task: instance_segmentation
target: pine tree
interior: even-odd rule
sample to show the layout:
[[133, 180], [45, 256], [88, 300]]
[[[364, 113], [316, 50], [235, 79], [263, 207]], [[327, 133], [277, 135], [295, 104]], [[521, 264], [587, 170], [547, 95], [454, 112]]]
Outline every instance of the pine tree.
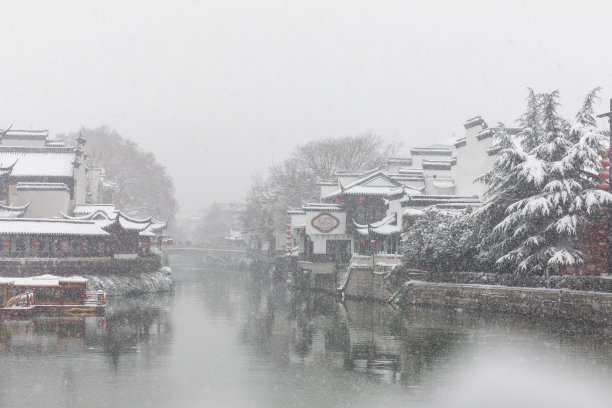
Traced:
[[[488, 219], [488, 226], [500, 217], [501, 210], [506, 207], [503, 217], [483, 240], [493, 248], [484, 255], [495, 257], [504, 252], [495, 262], [501, 267], [507, 266], [519, 272], [549, 273], [556, 272], [565, 267], [582, 265], [585, 255], [578, 249], [578, 228], [597, 216], [600, 207], [612, 202], [612, 194], [597, 189], [597, 173], [600, 168], [600, 156], [604, 140], [602, 132], [594, 125], [593, 106], [598, 88], [588, 94], [572, 125], [558, 116], [558, 92], [539, 95], [539, 125], [524, 126], [517, 141], [501, 152], [492, 172], [486, 179], [489, 185], [489, 197], [482, 208], [475, 212], [480, 218]], [[535, 117], [530, 100], [526, 116]]]

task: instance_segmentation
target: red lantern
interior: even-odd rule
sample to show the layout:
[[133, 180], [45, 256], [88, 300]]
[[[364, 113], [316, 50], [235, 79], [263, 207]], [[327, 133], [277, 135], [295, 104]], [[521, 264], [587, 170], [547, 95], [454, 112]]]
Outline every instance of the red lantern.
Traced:
[[599, 245], [599, 247], [604, 248], [605, 248], [609, 245], [605, 242], [600, 242]]
[[366, 241], [365, 240], [361, 240], [360, 242], [363, 246], [364, 245]]
[[360, 203], [364, 201], [364, 198], [362, 197], [358, 197], [358, 200]]
[[603, 172], [603, 171], [598, 173], [598, 177], [602, 180], [608, 180], [610, 176], [610, 173], [608, 172]]
[[610, 161], [608, 160], [602, 160], [601, 163], [604, 168], [608, 168], [610, 165]]
[[372, 240], [371, 243], [373, 245], [377, 244], [376, 243], [376, 240]]
[[609, 189], [609, 184], [605, 183], [601, 183], [603, 184], [599, 184], [598, 187], [601, 190], [608, 191]]
[[62, 251], [66, 249], [66, 241], [61, 241], [60, 244], [60, 248]]
[[4, 250], [8, 250], [10, 247], [10, 241], [3, 241], [3, 242], [2, 246]]
[[41, 245], [40, 241], [34, 241], [33, 240], [32, 245], [35, 250], [39, 250], [40, 249], [40, 245]]
[[103, 243], [105, 242], [100, 241], [98, 245], [99, 249], [103, 249], [105, 244]]
[[82, 240], [81, 245], [82, 250], [86, 250], [87, 248], [87, 241], [83, 241]]

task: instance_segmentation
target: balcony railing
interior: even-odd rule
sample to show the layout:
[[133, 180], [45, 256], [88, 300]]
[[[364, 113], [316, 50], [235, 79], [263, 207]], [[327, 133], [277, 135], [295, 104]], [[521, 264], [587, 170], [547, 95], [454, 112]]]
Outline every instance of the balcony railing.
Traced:
[[373, 266], [381, 264], [388, 265], [397, 265], [401, 263], [401, 258], [402, 258], [400, 254], [387, 254], [379, 253], [381, 254], [369, 255], [365, 255], [353, 254], [350, 262], [352, 266]]

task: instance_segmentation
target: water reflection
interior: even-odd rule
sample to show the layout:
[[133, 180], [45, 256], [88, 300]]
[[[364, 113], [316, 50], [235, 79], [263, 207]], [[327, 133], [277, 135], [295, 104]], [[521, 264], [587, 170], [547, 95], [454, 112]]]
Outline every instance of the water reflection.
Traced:
[[[498, 406], [512, 395], [523, 396], [532, 384], [540, 384], [541, 395], [564, 395], [556, 407], [565, 406], [562, 401], [576, 401], [567, 395], [541, 390], [544, 384], [571, 384], [584, 390], [598, 382], [590, 380], [612, 381], [612, 334], [607, 330], [500, 315], [477, 315], [450, 310], [410, 308], [402, 312], [380, 303], [340, 302], [335, 297], [314, 293], [292, 291], [285, 285], [250, 277], [242, 272], [203, 267], [185, 270], [175, 269], [176, 291], [170, 295], [111, 300], [105, 317], [38, 318], [29, 320], [0, 320], [0, 407], [26, 403], [51, 407], [164, 406], [181, 407], [203, 406], [244, 407], [341, 407], [438, 406]], [[489, 399], [488, 405], [473, 399], [481, 386], [490, 392], [478, 394]], [[513, 406], [531, 406], [515, 398]], [[607, 388], [598, 386], [592, 395]]]

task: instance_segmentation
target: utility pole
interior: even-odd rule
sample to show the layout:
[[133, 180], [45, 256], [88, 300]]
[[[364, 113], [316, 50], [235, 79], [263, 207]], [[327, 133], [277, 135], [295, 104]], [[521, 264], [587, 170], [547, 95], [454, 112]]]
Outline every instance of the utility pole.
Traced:
[[[612, 276], [612, 204], [608, 205], [607, 220], [607, 256], [606, 260], [607, 272], [608, 275]], [[609, 134], [609, 139], [607, 155], [608, 163], [610, 163], [608, 167], [608, 190], [610, 193], [610, 186], [612, 186], [612, 124], [612, 99], [610, 99], [610, 111], [597, 116], [598, 118], [607, 117], [610, 125]]]

